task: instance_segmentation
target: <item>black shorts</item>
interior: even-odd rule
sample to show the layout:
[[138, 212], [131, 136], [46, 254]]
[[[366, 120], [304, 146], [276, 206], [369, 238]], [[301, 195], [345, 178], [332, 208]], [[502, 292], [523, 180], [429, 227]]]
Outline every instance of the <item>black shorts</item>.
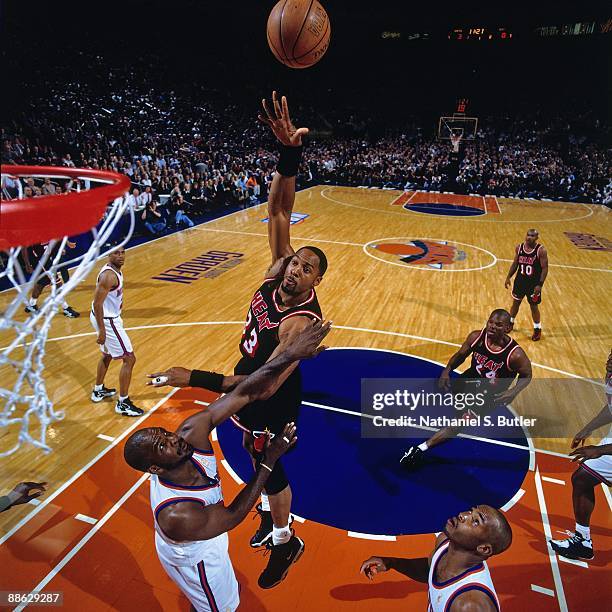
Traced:
[[507, 390], [512, 385], [513, 378], [496, 379], [494, 386], [490, 380], [481, 377], [476, 371], [469, 368], [458, 377], [451, 379], [451, 389], [454, 394], [458, 393], [471, 394], [484, 393], [484, 405], [474, 405], [468, 409], [479, 415], [485, 415], [491, 412], [498, 404], [494, 397]]
[[533, 297], [534, 290], [538, 283], [526, 282], [517, 278], [514, 283], [512, 291], [512, 295], [515, 300], [522, 301], [523, 297], [527, 297], [527, 301], [531, 304], [537, 304], [541, 303], [541, 294], [534, 299]]
[[[301, 406], [302, 390], [301, 376], [298, 367], [273, 396], [263, 401], [257, 401], [247, 405], [238, 412], [234, 417], [240, 426], [252, 432], [262, 432], [267, 430], [275, 434], [281, 433], [286, 425], [291, 422], [297, 424]], [[237, 366], [236, 374], [242, 373]]]

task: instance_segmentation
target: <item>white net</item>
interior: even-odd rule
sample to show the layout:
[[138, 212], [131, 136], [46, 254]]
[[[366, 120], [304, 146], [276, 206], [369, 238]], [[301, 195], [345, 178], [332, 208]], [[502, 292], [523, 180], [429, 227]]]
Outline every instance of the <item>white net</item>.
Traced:
[[[0, 284], [9, 286], [0, 303], [0, 440], [10, 440], [9, 444], [0, 442], [0, 457], [12, 454], [24, 443], [29, 443], [48, 453], [51, 449], [46, 442], [48, 425], [63, 418], [63, 412], [54, 409], [53, 403], [49, 397], [43, 374], [46, 343], [53, 318], [65, 300], [67, 294], [85, 279], [98, 259], [126, 243], [134, 229], [134, 213], [129, 206], [127, 197], [118, 198], [108, 207], [100, 226], [90, 231], [91, 244], [86, 251], [71, 259], [66, 256], [71, 251], [67, 248], [68, 236], [50, 241], [29, 276], [30, 263], [21, 246], [0, 253]], [[124, 213], [129, 215], [129, 228], [120, 242], [112, 247], [105, 247]], [[42, 280], [48, 285], [40, 296], [37, 310], [24, 315], [34, 286]], [[23, 196], [24, 190], [17, 185], [16, 196]], [[60, 274], [71, 267], [70, 276]], [[17, 429], [17, 436], [10, 436], [13, 427]], [[9, 195], [3, 188], [3, 200]], [[91, 187], [90, 180], [84, 185]]]

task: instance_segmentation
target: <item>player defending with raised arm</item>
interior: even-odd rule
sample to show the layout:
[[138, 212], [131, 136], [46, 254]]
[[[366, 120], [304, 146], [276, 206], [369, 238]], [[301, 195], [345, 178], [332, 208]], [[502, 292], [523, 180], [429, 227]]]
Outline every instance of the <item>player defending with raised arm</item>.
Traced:
[[297, 441], [295, 423], [287, 423], [269, 445], [266, 435], [256, 474], [229, 505], [224, 505], [215, 457], [210, 440], [211, 431], [247, 404], [269, 398], [278, 387], [282, 373], [296, 361], [314, 356], [326, 348], [318, 346], [330, 330], [330, 324], [316, 321], [310, 324], [287, 344], [281, 353], [241, 381], [235, 389], [214, 402], [205, 410], [189, 417], [173, 433], [159, 427], [141, 429], [132, 434], [125, 444], [124, 454], [126, 462], [135, 469], [152, 474], [150, 484], [151, 505], [154, 517], [156, 549], [162, 566], [190, 600], [194, 609], [200, 611], [235, 610], [239, 604], [239, 589], [228, 553], [228, 532], [241, 522], [256, 502], [262, 489], [270, 479], [278, 459]]
[[486, 560], [492, 556], [504, 552], [512, 543], [512, 531], [504, 515], [498, 510], [486, 505], [480, 505], [448, 519], [442, 532], [437, 538], [434, 549], [428, 558], [409, 559], [382, 557], [371, 557], [362, 563], [360, 571], [371, 580], [379, 573], [393, 569], [416, 581], [428, 584], [428, 612], [499, 612], [500, 606]]
[[[439, 378], [438, 385], [440, 389], [457, 393], [464, 392], [468, 385], [471, 390], [487, 393], [487, 398], [483, 406], [474, 410], [484, 415], [500, 404], [508, 404], [531, 383], [532, 371], [531, 362], [519, 344], [507, 335], [510, 328], [510, 314], [501, 308], [492, 312], [484, 328], [470, 333], [460, 348], [451, 358]], [[422, 461], [424, 452], [454, 436], [460, 431], [461, 427], [445, 427], [437, 432], [424, 443], [410, 447], [399, 461], [405, 468], [412, 469]], [[451, 384], [450, 374], [471, 355], [471, 366], [457, 379], [453, 379]], [[511, 386], [516, 379], [516, 384]]]
[[512, 291], [513, 302], [510, 311], [512, 328], [523, 298], [526, 297], [531, 309], [534, 328], [532, 340], [539, 341], [542, 336], [541, 318], [538, 306], [541, 302], [542, 287], [548, 273], [548, 262], [547, 251], [543, 245], [537, 243], [539, 235], [537, 230], [529, 228], [524, 243], [516, 246], [514, 259], [510, 267], [505, 283], [506, 289], [510, 288], [512, 276], [517, 272]]

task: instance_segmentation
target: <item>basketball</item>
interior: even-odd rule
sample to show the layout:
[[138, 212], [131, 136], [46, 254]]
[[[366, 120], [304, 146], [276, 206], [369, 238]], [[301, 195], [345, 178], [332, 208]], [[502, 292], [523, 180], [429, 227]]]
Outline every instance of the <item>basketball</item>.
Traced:
[[269, 16], [267, 24], [267, 39], [271, 50], [277, 59], [286, 66], [293, 68], [307, 68], [318, 62], [324, 55], [329, 45], [331, 28], [327, 13], [318, 0], [280, 0], [274, 7]]

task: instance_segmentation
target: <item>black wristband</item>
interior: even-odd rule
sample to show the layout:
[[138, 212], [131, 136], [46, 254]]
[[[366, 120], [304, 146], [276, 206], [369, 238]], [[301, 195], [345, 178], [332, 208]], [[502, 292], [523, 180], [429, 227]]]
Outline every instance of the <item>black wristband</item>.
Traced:
[[282, 175], [286, 177], [293, 177], [297, 175], [302, 156], [303, 146], [292, 146], [280, 145], [280, 153], [279, 160], [277, 164], [277, 171]]
[[223, 390], [222, 386], [224, 377], [223, 375], [215, 372], [203, 371], [194, 369], [191, 373], [189, 382], [189, 386], [203, 388], [217, 392], [222, 392]]

